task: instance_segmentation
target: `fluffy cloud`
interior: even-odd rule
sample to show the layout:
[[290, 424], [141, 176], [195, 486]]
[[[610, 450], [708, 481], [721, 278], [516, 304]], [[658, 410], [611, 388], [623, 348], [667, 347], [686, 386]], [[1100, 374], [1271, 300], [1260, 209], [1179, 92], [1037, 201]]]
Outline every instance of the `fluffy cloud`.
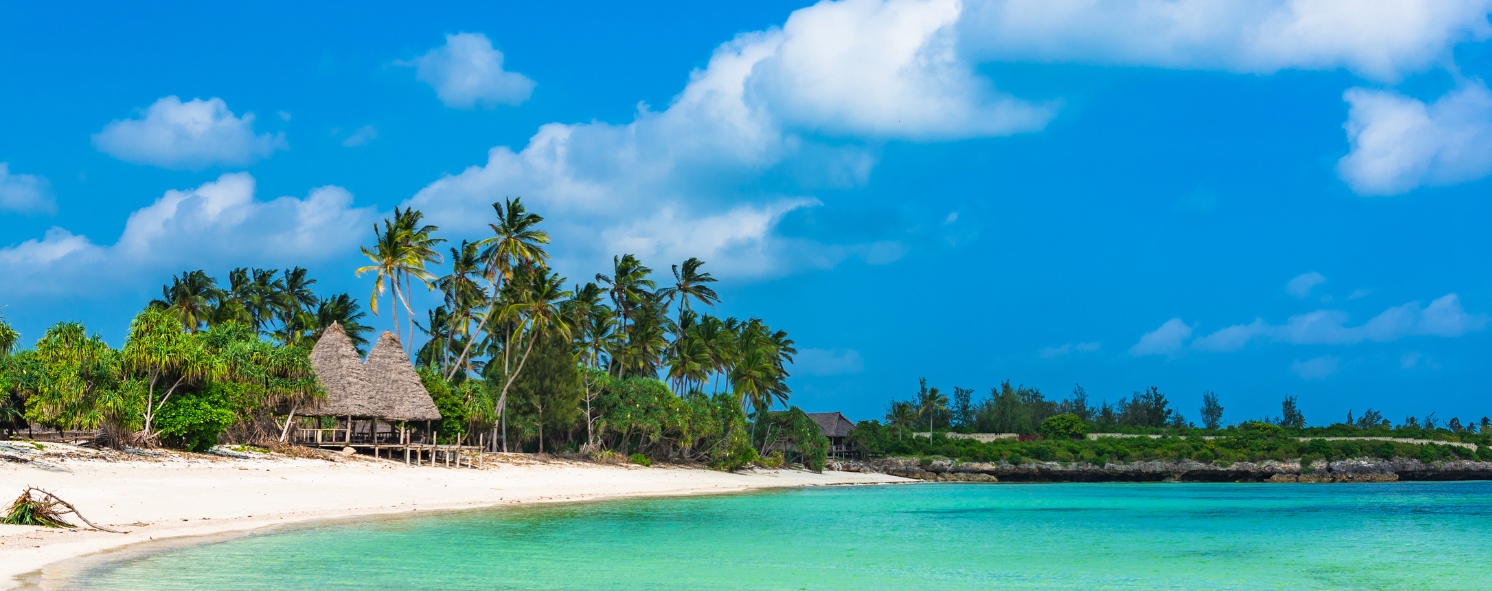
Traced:
[[92, 137], [93, 144], [102, 152], [125, 161], [175, 169], [198, 169], [216, 165], [243, 166], [268, 157], [277, 149], [287, 148], [283, 134], [255, 134], [253, 127], [254, 115], [246, 112], [242, 117], [235, 116], [220, 97], [205, 101], [196, 99], [183, 103], [177, 96], [168, 96], [158, 100], [142, 112], [138, 118], [113, 121]]
[[1340, 176], [1356, 193], [1367, 195], [1389, 195], [1400, 194], [1424, 185], [1448, 185], [1482, 178], [1492, 172], [1492, 92], [1479, 82], [1465, 85], [1429, 104], [1392, 92], [1352, 88], [1343, 95], [1350, 106], [1349, 119], [1345, 126], [1351, 147], [1350, 153], [1339, 161], [1337, 169]]
[[504, 145], [490, 149], [486, 163], [434, 181], [408, 201], [445, 229], [476, 234], [484, 230], [492, 202], [503, 196], [522, 196], [554, 221], [552, 233], [577, 237], [587, 251], [560, 254], [594, 264], [620, 252], [653, 253], [665, 258], [701, 257], [728, 275], [762, 276], [797, 267], [825, 267], [852, 255], [876, 262], [894, 259], [901, 249], [892, 243], [825, 245], [778, 235], [777, 222], [795, 210], [816, 206], [818, 201], [798, 195], [762, 194], [754, 180], [767, 173], [794, 177], [801, 186], [853, 186], [864, 183], [875, 160], [873, 149], [856, 143], [832, 147], [811, 138], [818, 131], [869, 139], [931, 139], [1001, 135], [1038, 129], [1051, 117], [1050, 109], [996, 94], [955, 54], [952, 39], [959, 6], [951, 1], [856, 1], [820, 4], [794, 12], [781, 29], [744, 33], [717, 48], [704, 68], [691, 73], [688, 85], [661, 112], [642, 105], [630, 123], [546, 124], [518, 152]]
[[1326, 281], [1325, 277], [1317, 272], [1310, 272], [1298, 276], [1290, 280], [1287, 284], [1285, 289], [1288, 294], [1300, 299], [1307, 297], [1314, 287], [1323, 283]]
[[55, 213], [55, 204], [48, 181], [42, 177], [26, 174], [16, 174], [10, 172], [8, 163], [0, 162], [0, 211], [10, 211], [22, 213]]
[[0, 273], [15, 280], [0, 283], [0, 296], [20, 296], [81, 291], [86, 287], [126, 281], [144, 271], [176, 270], [180, 267], [208, 267], [220, 264], [301, 264], [345, 254], [356, 247], [360, 234], [377, 218], [373, 208], [352, 208], [352, 195], [340, 187], [330, 186], [313, 189], [306, 198], [282, 197], [268, 201], [255, 200], [255, 179], [246, 173], [232, 173], [187, 191], [170, 190], [150, 205], [131, 214], [117, 243], [103, 246], [61, 228], [51, 228], [42, 239], [32, 239], [0, 250]]
[[1039, 353], [1040, 357], [1047, 359], [1055, 359], [1076, 352], [1092, 352], [1097, 351], [1100, 347], [1100, 343], [1096, 342], [1085, 342], [1083, 343], [1066, 343], [1060, 346], [1054, 347], [1045, 347]]
[[780, 31], [763, 36], [759, 43], [776, 46], [754, 68], [747, 83], [749, 96], [788, 125], [854, 136], [936, 139], [989, 136], [1041, 130], [1054, 114], [1052, 106], [1036, 105], [995, 92], [987, 81], [974, 75], [971, 64], [957, 53], [956, 30], [961, 5], [955, 0], [934, 0], [926, 2], [880, 2], [872, 0], [851, 0], [838, 4], [823, 4], [793, 13]]
[[1301, 378], [1307, 380], [1321, 380], [1338, 372], [1340, 364], [1340, 358], [1333, 356], [1322, 356], [1303, 361], [1296, 360], [1291, 365], [1291, 370]]
[[1174, 318], [1167, 321], [1155, 330], [1144, 335], [1140, 339], [1129, 351], [1132, 356], [1162, 355], [1173, 356], [1179, 353], [1183, 348], [1187, 339], [1191, 337], [1193, 328], [1179, 318]]
[[1413, 302], [1389, 308], [1361, 325], [1349, 326], [1349, 314], [1334, 310], [1320, 310], [1291, 317], [1283, 324], [1274, 326], [1259, 318], [1248, 324], [1230, 326], [1195, 340], [1191, 345], [1196, 349], [1214, 351], [1236, 351], [1257, 339], [1301, 345], [1349, 345], [1364, 342], [1389, 342], [1412, 336], [1456, 337], [1483, 329], [1490, 323], [1487, 315], [1466, 313], [1457, 294], [1449, 294], [1431, 302], [1428, 306]]
[[416, 67], [416, 78], [434, 88], [440, 100], [448, 107], [471, 109], [478, 106], [490, 108], [500, 105], [518, 105], [528, 100], [535, 85], [534, 81], [521, 74], [503, 70], [504, 55], [494, 48], [489, 38], [480, 33], [460, 33], [446, 35], [446, 44], [410, 61], [397, 63]]
[[1129, 3], [1098, 0], [988, 0], [970, 2], [960, 27], [967, 50], [986, 58], [1014, 61], [1073, 62], [1230, 71], [1267, 74], [1284, 69], [1346, 69], [1375, 80], [1393, 82], [1406, 75], [1449, 62], [1451, 48], [1459, 42], [1492, 38], [1492, 26], [1487, 21], [1490, 0], [1137, 0]]
[[815, 349], [811, 348], [800, 351], [797, 355], [793, 364], [794, 370], [807, 375], [822, 376], [828, 376], [858, 373], [864, 370], [863, 361], [859, 352], [852, 349]]

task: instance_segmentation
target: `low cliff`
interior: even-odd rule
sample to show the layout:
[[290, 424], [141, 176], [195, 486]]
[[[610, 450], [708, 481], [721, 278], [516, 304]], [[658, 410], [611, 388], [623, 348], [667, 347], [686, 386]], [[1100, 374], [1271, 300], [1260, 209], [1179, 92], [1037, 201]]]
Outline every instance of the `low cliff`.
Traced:
[[1355, 459], [1331, 462], [1317, 460], [1304, 470], [1299, 461], [1234, 462], [1226, 466], [1189, 460], [1179, 461], [1149, 461], [1102, 465], [1079, 463], [1037, 462], [1020, 464], [967, 462], [911, 458], [887, 458], [865, 461], [832, 461], [825, 467], [830, 470], [883, 473], [926, 481], [959, 482], [1149, 482], [1168, 481], [1225, 482], [1386, 482], [1404, 480], [1448, 481], [1453, 480], [1492, 480], [1492, 462], [1451, 461], [1426, 464], [1416, 460], [1385, 460]]

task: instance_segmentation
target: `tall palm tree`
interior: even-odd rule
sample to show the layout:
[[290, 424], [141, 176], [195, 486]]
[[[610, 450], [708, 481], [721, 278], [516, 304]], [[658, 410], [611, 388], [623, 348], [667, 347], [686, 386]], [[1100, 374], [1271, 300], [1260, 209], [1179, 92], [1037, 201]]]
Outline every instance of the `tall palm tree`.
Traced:
[[689, 299], [694, 299], [713, 308], [719, 300], [719, 296], [707, 284], [717, 282], [708, 272], [702, 273], [698, 271], [705, 263], [697, 258], [691, 257], [681, 265], [673, 265], [672, 270], [675, 280], [675, 286], [665, 288], [659, 292], [666, 297], [668, 302], [672, 303], [675, 298], [679, 298], [678, 311], [681, 320], [684, 313], [690, 311]]
[[[0, 358], [8, 356], [18, 341], [20, 337], [19, 333], [12, 328], [6, 321], [2, 313], [0, 316]], [[5, 395], [1, 391], [0, 396]]]
[[373, 264], [355, 269], [355, 275], [359, 277], [368, 272], [375, 272], [375, 284], [370, 297], [370, 310], [377, 316], [379, 302], [388, 285], [391, 294], [392, 313], [396, 336], [401, 336], [401, 327], [398, 320], [398, 308], [399, 274], [404, 261], [408, 258], [403, 241], [396, 226], [388, 220], [384, 220], [381, 232], [378, 225], [374, 223], [375, 243], [372, 249], [365, 246], [361, 247], [361, 251]]
[[447, 331], [446, 341], [443, 346], [447, 354], [451, 351], [458, 336], [464, 339], [470, 337], [471, 325], [477, 309], [483, 305], [487, 298], [486, 290], [478, 283], [477, 278], [481, 273], [482, 258], [479, 244], [463, 240], [460, 248], [450, 248], [451, 262], [451, 272], [436, 280], [435, 285], [442, 293], [446, 308], [449, 312], [452, 330]]
[[409, 341], [405, 343], [406, 354], [412, 352], [414, 329], [414, 317], [410, 300], [412, 283], [411, 279], [418, 279], [427, 289], [431, 289], [435, 277], [426, 270], [426, 265], [430, 263], [441, 263], [442, 257], [434, 248], [441, 243], [445, 243], [444, 239], [433, 237], [439, 227], [433, 225], [423, 224], [423, 213], [412, 208], [401, 211], [397, 206], [394, 211], [395, 225], [403, 245], [404, 258], [400, 262], [398, 272], [404, 282], [404, 288], [401, 299], [406, 311], [409, 324]]
[[283, 319], [292, 317], [317, 305], [318, 299], [310, 286], [317, 281], [308, 277], [306, 268], [294, 267], [284, 271], [280, 282], [278, 286], [280, 291], [275, 299], [283, 323]]
[[[479, 336], [488, 323], [496, 318], [504, 285], [511, 280], [514, 269], [527, 265], [546, 267], [549, 256], [544, 246], [550, 243], [550, 238], [546, 231], [538, 229], [538, 225], [545, 218], [527, 211], [519, 197], [492, 204], [499, 223], [489, 223], [493, 236], [477, 242], [483, 249], [482, 257], [485, 263], [485, 275], [491, 287], [491, 299], [488, 303], [488, 312], [482, 316], [474, 334]], [[470, 354], [471, 345], [479, 339], [473, 336], [452, 365], [446, 377], [452, 379]]]
[[503, 309], [502, 316], [514, 323], [514, 330], [507, 342], [513, 344], [526, 343], [514, 369], [506, 375], [497, 403], [497, 410], [503, 421], [503, 448], [507, 452], [506, 423], [506, 404], [508, 391], [522, 371], [535, 344], [543, 333], [562, 338], [569, 339], [571, 329], [561, 309], [561, 302], [571, 296], [571, 292], [563, 290], [564, 278], [550, 272], [544, 267], [535, 264], [522, 268], [513, 281], [519, 284], [518, 297]]
[[251, 278], [245, 291], [244, 306], [249, 315], [252, 327], [257, 331], [263, 332], [271, 330], [271, 321], [277, 318], [285, 285], [283, 280], [277, 277], [278, 269], [260, 269], [256, 268], [251, 270]]
[[220, 293], [214, 279], [201, 270], [183, 272], [180, 276], [173, 276], [172, 285], [162, 287], [163, 298], [150, 303], [150, 307], [170, 311], [188, 332], [194, 333], [200, 330], [202, 326], [211, 316], [214, 308], [213, 303], [218, 298]]

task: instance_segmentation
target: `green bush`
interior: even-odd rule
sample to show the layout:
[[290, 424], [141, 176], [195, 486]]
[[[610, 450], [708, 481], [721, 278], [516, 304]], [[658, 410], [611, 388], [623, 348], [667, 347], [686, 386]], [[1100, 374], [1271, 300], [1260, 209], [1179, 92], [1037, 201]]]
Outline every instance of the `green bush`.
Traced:
[[1440, 459], [1440, 454], [1435, 445], [1421, 445], [1415, 458], [1424, 463], [1431, 463]]
[[771, 469], [776, 469], [781, 468], [786, 464], [784, 456], [781, 451], [774, 451], [761, 459], [762, 466]]
[[202, 392], [185, 394], [171, 398], [158, 414], [157, 421], [163, 441], [170, 445], [195, 452], [205, 452], [218, 443], [219, 435], [237, 420], [227, 402], [217, 388], [210, 387]]
[[1059, 414], [1047, 418], [1041, 423], [1040, 430], [1043, 436], [1052, 440], [1064, 440], [1083, 439], [1086, 435], [1089, 426], [1083, 419], [1073, 414]]
[[1342, 444], [1340, 448], [1340, 455], [1344, 458], [1354, 458], [1360, 456], [1362, 452], [1361, 447], [1355, 442], [1348, 441]]
[[651, 459], [640, 453], [635, 453], [630, 456], [629, 460], [631, 463], [643, 466], [651, 466], [652, 464]]
[[1374, 451], [1374, 456], [1385, 460], [1390, 460], [1397, 456], [1397, 450], [1394, 443], [1385, 441], [1379, 444]]
[[1216, 455], [1208, 450], [1204, 449], [1194, 453], [1191, 458], [1198, 462], [1207, 463], [1211, 463], [1216, 459]]
[[1476, 452], [1476, 456], [1479, 461], [1492, 461], [1492, 448], [1484, 445], [1478, 445]]
[[1316, 438], [1309, 441], [1304, 448], [1303, 453], [1326, 457], [1331, 455], [1333, 451], [1332, 445], [1324, 439]]

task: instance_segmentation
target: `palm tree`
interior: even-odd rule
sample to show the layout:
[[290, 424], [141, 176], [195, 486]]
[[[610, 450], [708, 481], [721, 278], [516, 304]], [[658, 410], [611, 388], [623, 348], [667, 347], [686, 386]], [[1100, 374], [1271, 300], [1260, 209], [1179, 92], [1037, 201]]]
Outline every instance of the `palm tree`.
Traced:
[[[487, 312], [478, 324], [475, 334], [480, 335], [499, 307], [499, 300], [502, 294], [501, 287], [511, 280], [514, 269], [526, 265], [546, 266], [549, 256], [544, 247], [551, 240], [546, 232], [536, 228], [544, 218], [526, 211], [520, 198], [505, 200], [505, 204], [492, 203], [499, 223], [488, 225], [494, 235], [478, 242], [483, 249], [482, 257], [485, 262], [485, 273], [492, 290]], [[452, 379], [468, 357], [471, 346], [478, 338], [470, 338], [450, 369], [446, 380]]]
[[184, 272], [179, 276], [173, 276], [172, 285], [162, 287], [163, 298], [149, 303], [152, 308], [170, 311], [188, 332], [196, 333], [202, 326], [211, 316], [214, 308], [212, 303], [219, 298], [220, 292], [217, 287], [216, 281], [201, 270]]
[[[2, 313], [0, 316], [0, 359], [8, 356], [18, 341], [20, 337], [19, 333], [12, 328], [6, 321]], [[0, 391], [0, 397], [6, 394]]]
[[527, 342], [514, 370], [506, 376], [497, 403], [497, 410], [503, 421], [503, 448], [507, 452], [506, 421], [506, 403], [508, 391], [522, 371], [535, 344], [543, 333], [568, 339], [571, 330], [561, 309], [561, 302], [573, 294], [562, 289], [564, 278], [551, 273], [545, 268], [535, 264], [522, 269], [513, 279], [520, 287], [518, 297], [502, 310], [503, 318], [514, 322], [514, 329], [507, 342], [514, 344]]
[[344, 293], [332, 297], [320, 299], [317, 305], [315, 330], [310, 336], [311, 340], [318, 340], [324, 331], [334, 323], [339, 324], [360, 353], [364, 353], [369, 343], [366, 334], [373, 329], [360, 321], [366, 316], [355, 299]]
[[477, 308], [483, 305], [487, 297], [485, 289], [478, 283], [476, 278], [481, 272], [481, 259], [480, 245], [464, 240], [459, 248], [451, 248], [451, 272], [436, 280], [435, 285], [443, 294], [446, 308], [449, 312], [452, 330], [448, 330], [444, 349], [448, 354], [456, 345], [457, 335], [463, 338], [469, 338], [471, 326]]
[[318, 303], [318, 299], [310, 286], [316, 283], [315, 279], [308, 278], [306, 269], [299, 267], [294, 267], [283, 272], [282, 279], [278, 285], [280, 291], [275, 299], [283, 324], [300, 312], [307, 310]]
[[271, 320], [276, 318], [285, 286], [284, 281], [276, 277], [278, 271], [274, 269], [260, 269], [256, 268], [251, 271], [252, 278], [246, 291], [245, 308], [249, 314], [252, 326], [258, 331], [268, 331]]
[[889, 426], [898, 428], [898, 439], [902, 439], [902, 432], [909, 428], [916, 423], [918, 417], [915, 405], [908, 401], [893, 401], [890, 405], [887, 413], [885, 417]]
[[644, 294], [651, 294], [651, 290], [656, 289], [656, 283], [647, 278], [652, 269], [644, 266], [632, 253], [614, 257], [614, 269], [611, 278], [598, 273], [595, 278], [598, 283], [607, 287], [622, 329], [626, 329], [636, 308], [645, 303], [642, 299]]
[[433, 236], [439, 227], [432, 225], [422, 225], [423, 213], [412, 208], [401, 211], [397, 206], [394, 211], [394, 217], [405, 255], [399, 263], [398, 272], [404, 282], [404, 288], [401, 299], [405, 308], [409, 324], [409, 341], [405, 343], [406, 354], [412, 351], [414, 332], [414, 317], [410, 302], [411, 294], [411, 278], [417, 279], [430, 290], [435, 277], [426, 270], [426, 263], [441, 263], [442, 257], [435, 251], [435, 246], [446, 241]]
[[919, 416], [927, 415], [929, 423], [929, 438], [933, 430], [933, 422], [938, 413], [947, 409], [948, 397], [942, 394], [937, 387], [927, 388], [925, 377], [922, 381], [917, 402], [918, 406], [917, 412]]
[[387, 220], [383, 220], [383, 231], [374, 223], [375, 244], [371, 251], [367, 246], [361, 247], [361, 251], [373, 264], [355, 269], [355, 275], [360, 277], [367, 272], [376, 272], [375, 283], [370, 299], [370, 310], [378, 316], [378, 303], [385, 290], [385, 285], [392, 287], [391, 302], [393, 309], [393, 318], [396, 336], [401, 335], [397, 312], [398, 308], [399, 274], [402, 263], [408, 256], [404, 251], [404, 243], [396, 227]]
[[681, 265], [673, 265], [672, 269], [676, 285], [660, 290], [670, 304], [675, 297], [679, 297], [679, 314], [681, 324], [683, 314], [690, 310], [689, 300], [693, 298], [713, 308], [719, 300], [719, 296], [705, 284], [717, 282], [709, 273], [698, 272], [704, 262], [692, 256]]

